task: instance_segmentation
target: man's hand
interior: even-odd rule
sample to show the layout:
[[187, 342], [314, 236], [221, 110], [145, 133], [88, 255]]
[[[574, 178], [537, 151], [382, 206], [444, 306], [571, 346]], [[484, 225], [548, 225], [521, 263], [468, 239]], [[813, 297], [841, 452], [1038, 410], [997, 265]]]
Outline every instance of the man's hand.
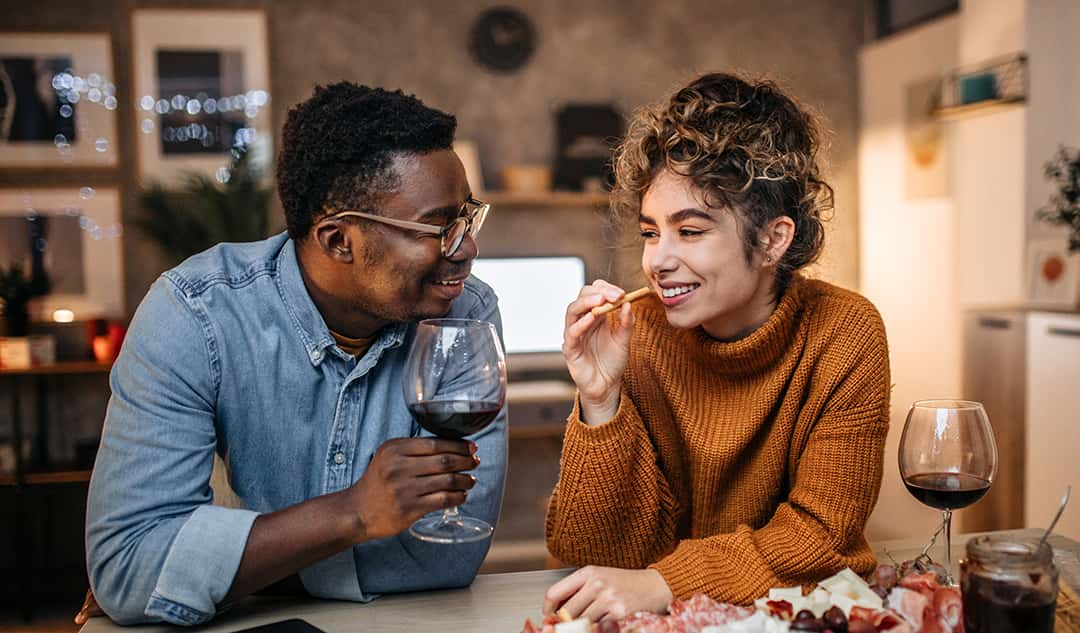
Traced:
[[387, 441], [379, 447], [360, 480], [347, 491], [352, 507], [356, 509], [359, 529], [356, 541], [384, 538], [395, 535], [405, 530], [416, 520], [428, 513], [459, 505], [465, 502], [467, 491], [475, 485], [475, 477], [461, 472], [474, 469], [480, 462], [475, 456], [476, 446], [472, 441], [431, 438], [400, 438]]
[[74, 623], [80, 625], [85, 624], [90, 617], [102, 616], [105, 615], [103, 611], [97, 603], [92, 590], [88, 588], [84, 601], [80, 609], [74, 618]]
[[633, 570], [593, 566], [585, 566], [550, 587], [545, 596], [543, 611], [547, 615], [562, 606], [572, 618], [586, 617], [591, 621], [597, 622], [606, 619], [618, 619], [635, 612], [644, 610], [663, 612], [674, 597], [672, 592], [659, 572], [653, 569]]

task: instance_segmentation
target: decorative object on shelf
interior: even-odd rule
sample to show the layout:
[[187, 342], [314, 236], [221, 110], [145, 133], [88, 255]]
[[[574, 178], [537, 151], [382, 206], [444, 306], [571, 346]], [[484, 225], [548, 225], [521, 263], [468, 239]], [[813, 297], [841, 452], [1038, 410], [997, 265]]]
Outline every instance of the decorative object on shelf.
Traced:
[[478, 149], [476, 143], [470, 140], [454, 140], [453, 149], [463, 164], [465, 171], [467, 180], [474, 196], [481, 194], [485, 191], [485, 187]]
[[34, 335], [30, 336], [8, 337], [0, 338], [0, 369], [26, 369], [56, 362], [55, 339], [49, 335]]
[[115, 112], [119, 104], [112, 70], [112, 54], [109, 36], [103, 33], [0, 33], [0, 167], [21, 167], [114, 166], [119, 162]]
[[1061, 240], [1035, 240], [1029, 244], [1028, 272], [1029, 276], [1029, 301], [1033, 307], [1056, 308], [1074, 308], [1080, 304], [1080, 254], [1070, 255], [1066, 246]]
[[1046, 204], [1036, 211], [1036, 218], [1040, 221], [1055, 227], [1064, 227], [1067, 232], [1063, 240], [1040, 240], [1031, 244], [1030, 274], [1032, 287], [1031, 298], [1035, 303], [1064, 307], [1080, 307], [1080, 149], [1061, 146], [1052, 158], [1045, 165], [1045, 178], [1054, 185]]
[[87, 332], [87, 337], [91, 342], [91, 348], [93, 357], [99, 364], [109, 364], [115, 361], [119, 354], [126, 332], [126, 327], [121, 323], [104, 319], [93, 319], [86, 324]]
[[492, 71], [503, 73], [510, 73], [524, 66], [534, 51], [536, 44], [536, 30], [530, 18], [519, 9], [511, 7], [494, 7], [486, 10], [476, 18], [469, 35], [469, 45], [471, 53], [479, 64]]
[[158, 246], [171, 264], [176, 264], [190, 256], [221, 242], [242, 242], [263, 239], [269, 234], [269, 206], [271, 191], [263, 179], [261, 169], [252, 164], [249, 153], [237, 148], [234, 152], [229, 175], [223, 184], [201, 173], [191, 172], [186, 175], [186, 187], [177, 190], [167, 189], [157, 182], [140, 194], [141, 210], [131, 222]]
[[937, 76], [907, 83], [904, 87], [905, 123], [904, 132], [906, 151], [905, 170], [905, 195], [908, 200], [942, 198], [948, 196], [947, 146], [942, 122], [933, 115], [940, 100], [941, 81]]
[[[72, 189], [0, 189], [0, 261], [29, 261], [40, 255], [40, 262], [51, 283], [47, 293], [37, 297], [29, 304], [30, 321], [69, 321], [124, 314], [122, 260], [120, 211], [118, 190], [83, 187]], [[27, 235], [26, 223], [29, 218], [47, 220], [47, 239], [43, 241], [20, 237]], [[40, 222], [38, 238], [46, 222]]]
[[273, 130], [271, 124], [266, 16], [262, 10], [166, 10], [136, 9], [133, 14], [134, 116], [138, 154], [138, 174], [143, 184], [155, 179], [169, 185], [181, 184], [185, 172], [198, 171], [210, 177], [226, 177], [229, 150], [237, 144], [255, 147], [259, 164], [271, 165]]
[[611, 160], [614, 146], [622, 135], [623, 120], [612, 104], [567, 104], [556, 114], [556, 129], [557, 139], [554, 184], [555, 188], [582, 191], [608, 190], [613, 180]]
[[502, 180], [503, 188], [506, 192], [517, 193], [541, 193], [550, 191], [552, 183], [552, 173], [551, 168], [545, 165], [510, 165], [502, 169]]
[[962, 67], [948, 72], [941, 81], [940, 100], [935, 109], [935, 116], [946, 118], [972, 113], [993, 106], [1004, 106], [1020, 104], [1026, 101], [1028, 90], [1028, 67], [1026, 54], [1021, 52], [993, 59], [981, 64]]

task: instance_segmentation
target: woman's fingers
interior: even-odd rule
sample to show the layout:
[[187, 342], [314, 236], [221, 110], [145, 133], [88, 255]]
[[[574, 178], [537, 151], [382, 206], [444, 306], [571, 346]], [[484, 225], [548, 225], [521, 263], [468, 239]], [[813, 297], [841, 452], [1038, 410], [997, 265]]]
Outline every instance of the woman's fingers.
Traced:
[[576, 571], [551, 586], [545, 594], [544, 600], [544, 604], [542, 612], [546, 615], [552, 613], [562, 605], [581, 588], [587, 577], [586, 567]]

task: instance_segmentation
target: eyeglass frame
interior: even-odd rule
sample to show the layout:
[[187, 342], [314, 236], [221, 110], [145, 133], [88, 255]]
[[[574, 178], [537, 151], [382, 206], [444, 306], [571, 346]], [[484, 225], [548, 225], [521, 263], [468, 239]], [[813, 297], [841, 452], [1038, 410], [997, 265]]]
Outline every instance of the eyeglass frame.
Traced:
[[[492, 205], [470, 196], [462, 205], [457, 216], [445, 226], [441, 226], [392, 218], [367, 212], [351, 210], [343, 210], [324, 217], [321, 221], [331, 220], [341, 217], [358, 217], [426, 234], [440, 236], [440, 252], [443, 257], [451, 257], [457, 252], [464, 240], [466, 234], [474, 238], [479, 232]], [[465, 230], [458, 241], [448, 248], [446, 242], [447, 235], [461, 222], [465, 222]], [[466, 207], [471, 204], [477, 208], [469, 214]]]

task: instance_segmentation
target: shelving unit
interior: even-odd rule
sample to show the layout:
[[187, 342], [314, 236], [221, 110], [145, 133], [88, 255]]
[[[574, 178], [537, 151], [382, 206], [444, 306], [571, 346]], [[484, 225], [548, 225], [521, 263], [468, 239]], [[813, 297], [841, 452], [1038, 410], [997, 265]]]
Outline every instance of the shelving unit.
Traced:
[[1017, 53], [978, 64], [958, 68], [946, 73], [941, 82], [933, 112], [936, 118], [946, 120], [983, 115], [1025, 104], [1028, 93], [1028, 61], [1025, 53]]

